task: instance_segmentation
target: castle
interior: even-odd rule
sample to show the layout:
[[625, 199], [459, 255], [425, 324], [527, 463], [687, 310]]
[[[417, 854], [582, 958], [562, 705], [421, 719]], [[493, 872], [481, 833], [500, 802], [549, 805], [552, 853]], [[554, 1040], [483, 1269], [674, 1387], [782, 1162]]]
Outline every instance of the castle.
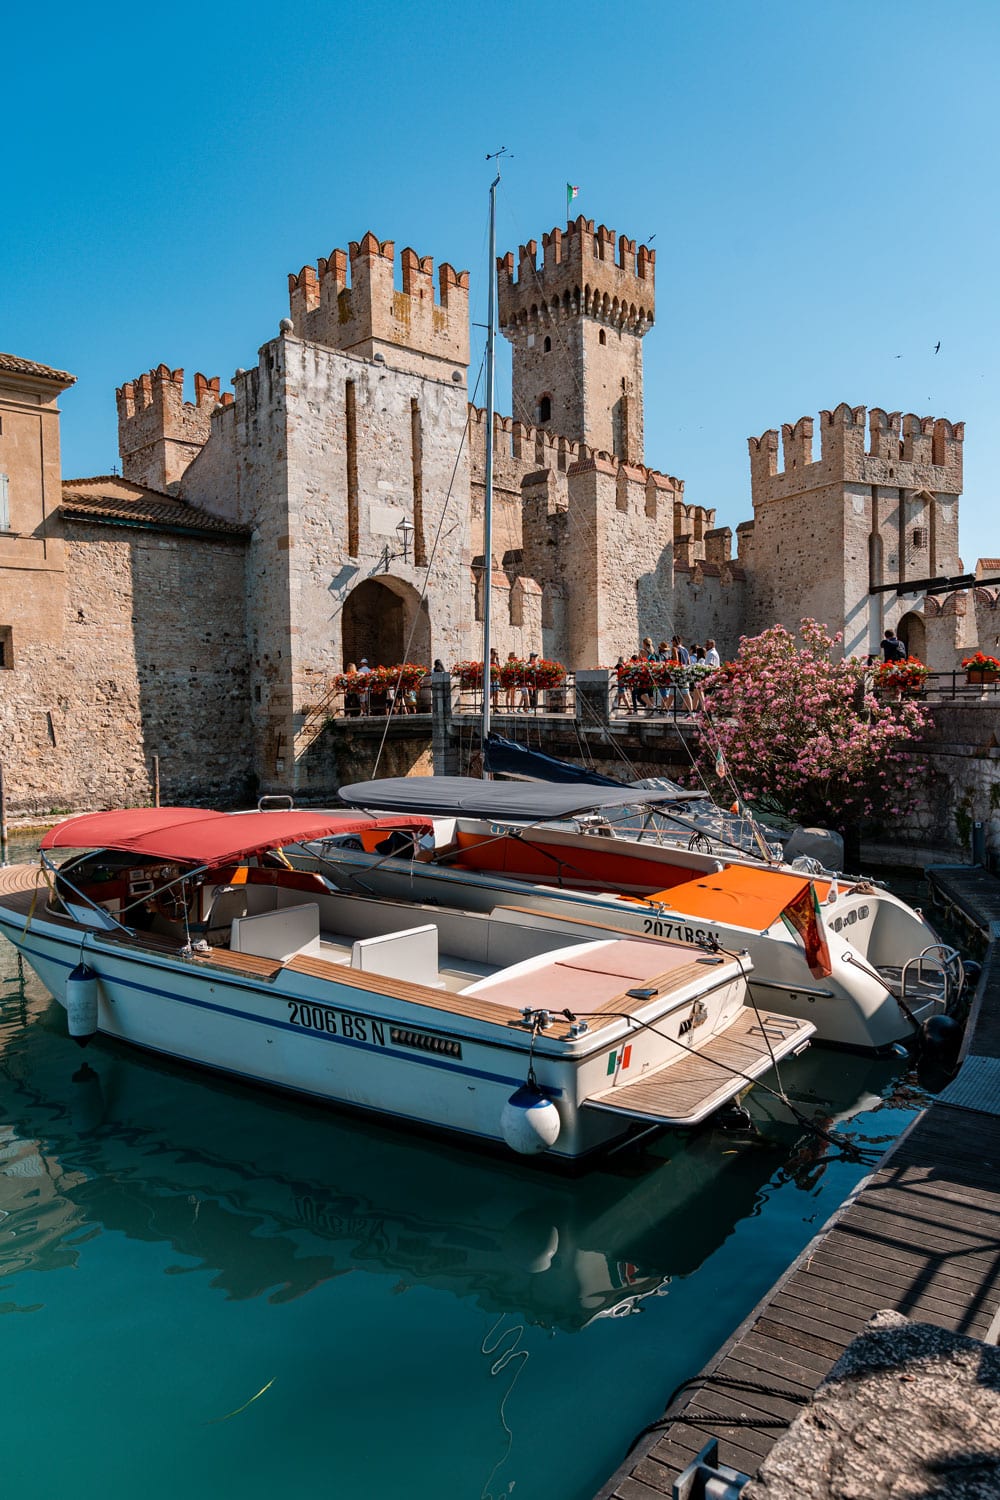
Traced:
[[[223, 798], [235, 774], [296, 789], [302, 731], [332, 675], [350, 661], [453, 660], [480, 654], [483, 576], [491, 568], [494, 642], [502, 654], [535, 651], [579, 667], [611, 663], [645, 636], [713, 637], [730, 653], [741, 635], [810, 614], [845, 632], [845, 651], [867, 654], [890, 624], [934, 667], [950, 667], [973, 645], [997, 640], [996, 599], [990, 591], [904, 598], [872, 587], [962, 571], [957, 552], [962, 424], [843, 405], [820, 415], [820, 456], [813, 457], [811, 418], [783, 428], [781, 470], [776, 429], [749, 441], [753, 518], [736, 529], [715, 526], [715, 510], [686, 503], [683, 482], [645, 463], [642, 341], [655, 320], [655, 251], [582, 217], [498, 260], [499, 326], [513, 348], [513, 412], [487, 433], [484, 411], [469, 402], [469, 273], [431, 260], [405, 248], [397, 276], [394, 244], [371, 234], [288, 277], [289, 315], [229, 391], [199, 373], [187, 402], [182, 370], [161, 365], [117, 390], [121, 475], [64, 481], [59, 492], [57, 398], [73, 377], [29, 361], [0, 355], [0, 666], [16, 673], [0, 705], [19, 801], [40, 807], [46, 795], [77, 806], [142, 799], [153, 753], [187, 769], [173, 784]], [[487, 441], [494, 452], [494, 556], [482, 556], [484, 472]]]

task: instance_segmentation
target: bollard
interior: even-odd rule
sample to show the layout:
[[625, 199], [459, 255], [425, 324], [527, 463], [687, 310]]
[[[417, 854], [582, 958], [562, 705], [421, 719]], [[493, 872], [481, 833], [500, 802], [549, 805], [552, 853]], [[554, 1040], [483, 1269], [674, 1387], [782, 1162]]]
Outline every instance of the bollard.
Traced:
[[983, 821], [974, 821], [972, 826], [971, 849], [971, 863], [985, 868], [986, 862], [986, 827]]

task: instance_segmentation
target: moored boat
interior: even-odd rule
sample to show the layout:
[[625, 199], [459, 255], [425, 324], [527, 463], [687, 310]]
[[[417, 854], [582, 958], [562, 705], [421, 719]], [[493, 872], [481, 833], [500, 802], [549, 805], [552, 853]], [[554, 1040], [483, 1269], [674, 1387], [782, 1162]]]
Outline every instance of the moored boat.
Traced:
[[293, 868], [282, 850], [320, 840], [353, 840], [377, 859], [385, 846], [428, 838], [433, 826], [423, 817], [289, 811], [225, 814], [167, 807], [70, 818], [44, 836], [42, 849], [85, 849], [55, 870], [16, 865], [0, 872], [0, 928], [68, 1012], [70, 1031], [82, 1040], [98, 1031], [163, 1054], [247, 1079], [521, 1151], [574, 1161], [643, 1128], [698, 1123], [783, 1057], [802, 1049], [812, 1032], [810, 1023], [746, 1006], [748, 960], [649, 937], [576, 926], [513, 903], [501, 912], [440, 908], [336, 890], [321, 873]]
[[927, 1019], [945, 1010], [963, 982], [961, 960], [953, 949], [943, 946], [922, 915], [889, 892], [866, 881], [814, 877], [745, 860], [730, 861], [710, 852], [613, 837], [611, 831], [568, 822], [605, 807], [620, 808], [628, 803], [670, 806], [670, 793], [440, 777], [386, 778], [342, 788], [339, 797], [353, 808], [421, 814], [434, 820], [434, 841], [400, 836], [393, 850], [371, 854], [335, 837], [291, 858], [306, 867], [321, 870], [345, 889], [362, 887], [391, 897], [488, 910], [511, 903], [581, 924], [597, 922], [620, 932], [703, 944], [729, 952], [748, 951], [753, 961], [752, 989], [760, 1003], [813, 1023], [819, 1040], [877, 1052], [916, 1034]]

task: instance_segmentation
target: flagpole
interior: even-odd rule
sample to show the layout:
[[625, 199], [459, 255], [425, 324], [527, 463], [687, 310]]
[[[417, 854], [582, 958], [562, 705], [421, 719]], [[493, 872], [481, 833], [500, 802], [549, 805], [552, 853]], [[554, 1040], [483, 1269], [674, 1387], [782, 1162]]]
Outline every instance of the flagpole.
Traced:
[[484, 557], [483, 590], [482, 598], [483, 618], [482, 712], [480, 729], [484, 774], [491, 721], [491, 704], [492, 682], [491, 670], [492, 546], [494, 449], [496, 297], [497, 268], [496, 263], [496, 234], [495, 223], [496, 189], [501, 179], [501, 161], [507, 151], [505, 147], [485, 158], [496, 163], [496, 175], [489, 188], [488, 313], [486, 359], [486, 424], [483, 539]]

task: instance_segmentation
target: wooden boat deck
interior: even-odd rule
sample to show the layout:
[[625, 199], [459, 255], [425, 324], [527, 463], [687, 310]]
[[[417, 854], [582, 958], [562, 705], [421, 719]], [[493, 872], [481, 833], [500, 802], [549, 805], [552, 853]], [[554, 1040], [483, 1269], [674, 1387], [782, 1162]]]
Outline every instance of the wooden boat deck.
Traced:
[[[351, 969], [342, 962], [326, 958], [298, 955], [283, 965], [279, 960], [214, 947], [205, 952], [194, 952], [196, 963], [266, 980], [273, 979], [283, 968], [366, 992], [384, 995], [441, 1012], [511, 1028], [520, 1028], [520, 1013], [488, 999], [488, 992], [482, 996], [456, 993], [450, 983], [472, 984], [476, 974], [444, 971], [445, 987], [440, 989]], [[75, 922], [44, 910], [48, 887], [38, 865], [0, 866], [0, 898], [8, 909], [23, 913], [26, 920], [33, 914], [75, 928]], [[636, 982], [624, 980], [622, 989], [588, 1015], [589, 1035], [611, 1025], [622, 1015], [629, 1016], [643, 1009], [650, 1001], [626, 993]], [[699, 958], [663, 973], [651, 973], [643, 985], [661, 996], [676, 993], [696, 979], [703, 979], [706, 971]], [[101, 941], [176, 954], [176, 943], [148, 932], [133, 936], [111, 931], [100, 933]], [[567, 1040], [571, 1023], [563, 1016], [553, 1015], [553, 1024], [543, 1033], [546, 1039]], [[344, 947], [334, 940], [333, 949]]]
[[724, 1032], [701, 1046], [697, 1052], [635, 1081], [590, 1097], [586, 1106], [677, 1125], [694, 1123], [716, 1110], [731, 1097], [733, 1070], [756, 1078], [772, 1064], [772, 1052], [781, 1056], [805, 1046], [815, 1027], [805, 1021], [764, 1013], [759, 1017], [751, 1007], [745, 1007], [733, 1024]]

